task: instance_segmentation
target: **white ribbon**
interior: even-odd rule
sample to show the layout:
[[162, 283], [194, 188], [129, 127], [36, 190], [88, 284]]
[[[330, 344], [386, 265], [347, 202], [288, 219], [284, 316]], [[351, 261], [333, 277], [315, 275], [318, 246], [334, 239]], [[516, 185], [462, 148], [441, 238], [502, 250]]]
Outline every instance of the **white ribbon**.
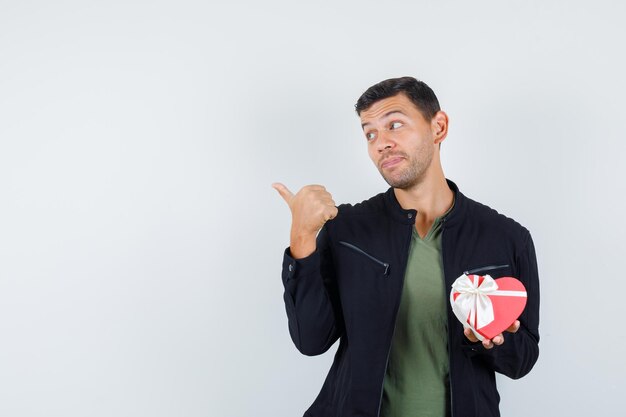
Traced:
[[[527, 297], [526, 291], [516, 291], [498, 290], [498, 286], [494, 279], [489, 275], [485, 275], [482, 282], [479, 285], [480, 275], [467, 275], [463, 274], [453, 282], [450, 300], [453, 311], [459, 320], [467, 327], [471, 328], [480, 340], [483, 340], [476, 330], [486, 326], [494, 321], [494, 316], [493, 305], [489, 297], [490, 295], [503, 296]], [[457, 293], [459, 294], [455, 299], [453, 295]]]

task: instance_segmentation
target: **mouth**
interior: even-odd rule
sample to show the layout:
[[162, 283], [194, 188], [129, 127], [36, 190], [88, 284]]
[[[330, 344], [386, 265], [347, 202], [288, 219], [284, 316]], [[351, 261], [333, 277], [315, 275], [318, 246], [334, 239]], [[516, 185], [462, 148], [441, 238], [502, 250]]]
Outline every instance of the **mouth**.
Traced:
[[382, 162], [381, 167], [382, 168], [388, 168], [396, 165], [400, 163], [403, 159], [402, 157], [388, 157]]

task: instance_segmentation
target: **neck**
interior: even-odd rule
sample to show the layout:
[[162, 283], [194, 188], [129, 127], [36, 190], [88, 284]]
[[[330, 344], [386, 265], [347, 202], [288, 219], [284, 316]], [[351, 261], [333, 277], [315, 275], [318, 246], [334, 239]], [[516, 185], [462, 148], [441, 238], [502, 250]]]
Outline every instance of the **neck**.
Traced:
[[394, 193], [400, 205], [404, 209], [413, 209], [417, 210], [416, 223], [430, 223], [436, 218], [441, 216], [452, 206], [454, 198], [454, 194], [448, 185], [442, 170], [439, 170], [426, 177], [418, 184], [406, 189], [402, 189], [394, 188]]

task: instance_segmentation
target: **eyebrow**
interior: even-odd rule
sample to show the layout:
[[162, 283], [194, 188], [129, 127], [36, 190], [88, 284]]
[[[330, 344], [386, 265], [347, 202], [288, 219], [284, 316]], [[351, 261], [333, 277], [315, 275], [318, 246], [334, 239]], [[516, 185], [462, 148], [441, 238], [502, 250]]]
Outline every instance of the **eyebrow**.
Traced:
[[[403, 115], [406, 116], [402, 111], [398, 110], [393, 110], [384, 114], [381, 118], [384, 118], [389, 116], [395, 113], [398, 113]], [[368, 122], [361, 124], [362, 129], [367, 125], [372, 124]]]

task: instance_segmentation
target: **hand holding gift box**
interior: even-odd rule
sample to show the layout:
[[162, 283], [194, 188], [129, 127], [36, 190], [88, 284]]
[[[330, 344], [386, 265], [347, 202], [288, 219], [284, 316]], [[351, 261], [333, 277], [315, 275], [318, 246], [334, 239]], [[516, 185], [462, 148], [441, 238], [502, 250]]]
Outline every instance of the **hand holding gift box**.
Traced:
[[450, 298], [452, 310], [464, 326], [466, 336], [472, 341], [483, 341], [483, 345], [487, 348], [491, 348], [494, 344], [501, 344], [503, 340], [502, 331], [516, 332], [519, 327], [517, 319], [521, 314], [526, 304], [527, 295], [523, 284], [518, 280], [512, 277], [502, 277], [495, 280], [490, 276], [470, 275], [463, 274], [453, 283]]

